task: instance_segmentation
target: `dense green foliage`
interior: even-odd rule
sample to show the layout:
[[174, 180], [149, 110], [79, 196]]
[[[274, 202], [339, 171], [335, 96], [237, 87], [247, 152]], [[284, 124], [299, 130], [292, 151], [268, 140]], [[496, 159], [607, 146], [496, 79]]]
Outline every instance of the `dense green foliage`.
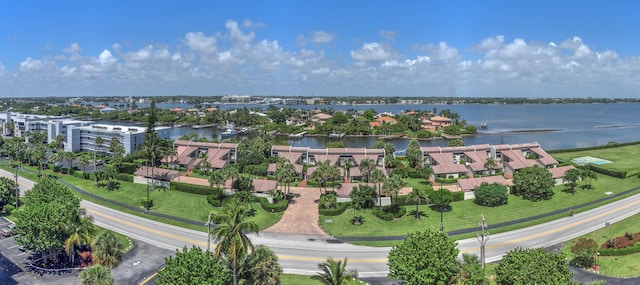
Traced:
[[81, 285], [113, 285], [115, 282], [114, 278], [109, 269], [103, 266], [99, 265], [93, 265], [83, 270], [80, 274]]
[[515, 195], [519, 195], [523, 197], [523, 199], [534, 201], [547, 200], [551, 199], [554, 194], [553, 187], [555, 182], [550, 172], [544, 168], [537, 166], [529, 167], [521, 169], [514, 174], [513, 185], [511, 193]]
[[475, 199], [475, 203], [479, 205], [493, 207], [503, 205], [508, 203], [508, 189], [503, 185], [496, 183], [489, 184], [487, 183], [483, 183], [474, 190]]
[[230, 270], [224, 264], [221, 260], [215, 257], [213, 253], [206, 251], [194, 246], [189, 249], [185, 246], [181, 251], [176, 250], [176, 255], [165, 258], [165, 267], [158, 271], [156, 282], [159, 285], [172, 285], [185, 284], [183, 285], [198, 284], [226, 285], [231, 283], [232, 278]]
[[318, 268], [322, 271], [311, 277], [311, 278], [318, 281], [324, 285], [345, 285], [349, 284], [350, 280], [357, 277], [357, 272], [353, 270], [346, 270], [347, 262], [348, 262], [346, 258], [343, 260], [335, 260], [332, 258], [328, 258], [325, 262], [318, 264]]
[[584, 267], [590, 267], [593, 263], [596, 255], [598, 251], [598, 245], [596, 241], [592, 239], [581, 238], [571, 246], [571, 252], [576, 255], [573, 262], [580, 265]]
[[411, 233], [405, 237], [402, 243], [392, 248], [388, 255], [389, 277], [404, 281], [406, 285], [431, 284], [452, 284], [460, 269], [457, 259], [458, 251], [455, 242], [444, 233], [429, 229], [426, 229], [422, 231]]
[[432, 203], [432, 209], [440, 212], [451, 211], [451, 204], [453, 200], [453, 193], [446, 189], [439, 189], [441, 190], [431, 192], [428, 196], [429, 199]]
[[93, 255], [94, 261], [108, 268], [113, 268], [120, 263], [124, 256], [125, 244], [123, 244], [121, 240], [117, 238], [114, 232], [110, 231], [105, 231], [96, 237], [94, 244], [93, 251]]
[[501, 285], [522, 284], [568, 284], [572, 276], [568, 262], [562, 254], [549, 252], [542, 248], [528, 249], [517, 248], [505, 254], [496, 269], [496, 283]]

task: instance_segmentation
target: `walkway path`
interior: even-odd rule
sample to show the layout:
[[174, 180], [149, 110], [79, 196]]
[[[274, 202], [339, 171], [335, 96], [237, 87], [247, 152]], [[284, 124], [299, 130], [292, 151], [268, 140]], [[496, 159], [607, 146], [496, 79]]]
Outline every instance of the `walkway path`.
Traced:
[[318, 207], [318, 202], [320, 195], [319, 189], [315, 188], [291, 187], [291, 192], [294, 196], [283, 216], [278, 223], [262, 231], [265, 233], [282, 234], [303, 235], [322, 237], [329, 237], [318, 225], [319, 214]]

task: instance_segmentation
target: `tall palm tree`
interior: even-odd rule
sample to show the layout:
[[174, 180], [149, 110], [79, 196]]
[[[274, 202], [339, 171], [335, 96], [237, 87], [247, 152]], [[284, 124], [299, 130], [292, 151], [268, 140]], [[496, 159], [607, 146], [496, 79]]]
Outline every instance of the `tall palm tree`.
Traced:
[[90, 163], [89, 158], [85, 155], [80, 155], [78, 158], [78, 163], [81, 167], [82, 165], [82, 169], [85, 180], [86, 178], [86, 165], [88, 165]]
[[224, 168], [224, 170], [223, 175], [224, 173], [225, 180], [231, 179], [231, 189], [233, 189], [233, 185], [234, 179], [238, 178], [240, 174], [238, 167], [235, 165], [230, 165]]
[[327, 181], [330, 177], [331, 173], [330, 172], [330, 162], [331, 161], [327, 160], [326, 161], [322, 161], [317, 163], [317, 167], [313, 172], [311, 175], [311, 178], [316, 181], [321, 182], [321, 186], [320, 188], [322, 192], [322, 187], [324, 186], [326, 193], [327, 188], [327, 184], [326, 186]]
[[415, 218], [417, 221], [419, 218], [419, 203], [428, 199], [420, 189], [421, 188], [414, 187], [412, 191], [408, 194], [408, 198], [416, 203]]
[[[394, 202], [397, 204], [397, 196], [400, 190], [404, 185], [404, 181], [402, 179], [399, 175], [391, 175], [391, 176], [386, 179], [385, 178], [384, 184], [382, 188], [382, 191], [387, 194], [392, 198], [392, 202]], [[395, 197], [396, 199], [394, 199], [394, 195]]]
[[375, 161], [372, 159], [367, 157], [362, 160], [358, 166], [358, 167], [361, 172], [361, 173], [366, 174], [367, 178], [367, 182], [370, 182], [370, 176], [372, 171], [375, 167]]
[[378, 206], [382, 206], [381, 201], [381, 186], [380, 184], [385, 181], [386, 176], [384, 172], [379, 168], [374, 168], [371, 174], [371, 182], [376, 184], [376, 188], [378, 191], [378, 195], [379, 201]]
[[346, 182], [350, 182], [350, 170], [352, 166], [353, 168], [353, 161], [350, 159], [344, 159], [342, 165], [344, 169], [345, 181]]
[[204, 176], [207, 176], [207, 171], [210, 169], [211, 165], [211, 164], [208, 159], [208, 155], [207, 152], [201, 152], [198, 157], [200, 159], [196, 166], [201, 170]]
[[233, 274], [234, 285], [238, 285], [238, 266], [241, 259], [250, 252], [254, 250], [254, 245], [245, 233], [250, 232], [259, 232], [259, 227], [253, 222], [247, 220], [249, 216], [249, 211], [244, 207], [240, 203], [237, 199], [229, 199], [222, 211], [213, 214], [211, 219], [213, 223], [219, 225], [210, 232], [217, 244], [214, 253], [215, 256], [224, 258], [230, 266]]
[[97, 157], [96, 159], [98, 149], [104, 141], [102, 138], [102, 137], [99, 136], [95, 138], [94, 142], [93, 161], [94, 168], [93, 171], [95, 173], [97, 169], [97, 162], [96, 164], [97, 159]]
[[344, 261], [339, 260], [337, 261], [332, 258], [328, 258], [324, 263], [318, 264], [318, 267], [322, 272], [312, 276], [311, 278], [320, 282], [324, 285], [344, 285], [348, 284], [350, 280], [357, 277], [357, 271], [351, 270], [346, 270], [347, 262], [347, 258], [344, 259]]
[[123, 145], [119, 140], [117, 137], [112, 137], [110, 143], [109, 147], [109, 151], [111, 154], [111, 160], [112, 164], [117, 168], [115, 169], [120, 169], [120, 166], [122, 162], [125, 152], [124, 146]]
[[216, 170], [218, 169], [212, 171], [211, 175], [208, 180], [209, 180], [210, 186], [213, 187], [220, 188], [220, 186], [224, 180], [224, 176], [220, 170]]
[[335, 182], [340, 176], [340, 170], [338, 166], [334, 165], [330, 165], [327, 171], [328, 171], [328, 175], [330, 178], [332, 182], [332, 190], [335, 191], [336, 184]]

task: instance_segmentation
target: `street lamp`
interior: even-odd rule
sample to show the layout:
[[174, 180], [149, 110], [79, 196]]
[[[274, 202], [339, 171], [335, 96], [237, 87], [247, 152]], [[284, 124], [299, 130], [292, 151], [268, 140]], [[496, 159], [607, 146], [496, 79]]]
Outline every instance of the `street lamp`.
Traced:
[[440, 212], [440, 232], [444, 232], [443, 215], [443, 193], [442, 184], [440, 184], [440, 191], [439, 189], [440, 195], [440, 200], [439, 204]]

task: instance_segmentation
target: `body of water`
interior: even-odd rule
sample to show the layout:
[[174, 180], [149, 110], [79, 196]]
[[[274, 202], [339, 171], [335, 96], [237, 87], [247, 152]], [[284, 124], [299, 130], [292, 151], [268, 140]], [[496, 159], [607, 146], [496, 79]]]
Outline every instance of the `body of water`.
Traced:
[[[395, 114], [409, 110], [436, 110], [448, 109], [457, 113], [470, 124], [478, 126], [483, 122], [488, 123], [488, 129], [479, 131], [476, 135], [463, 137], [465, 145], [482, 144], [511, 144], [537, 142], [545, 149], [550, 150], [603, 145], [613, 141], [618, 143], [640, 141], [640, 103], [616, 103], [614, 104], [532, 104], [512, 105], [502, 104], [488, 105], [476, 104], [438, 105], [321, 105], [317, 106], [309, 105], [286, 105], [277, 107], [286, 107], [312, 109], [319, 108], [331, 108], [335, 110], [360, 110], [373, 109], [378, 112], [391, 112]], [[214, 128], [195, 129], [181, 127], [172, 129], [171, 138], [176, 139], [180, 136], [194, 132], [211, 140], [219, 140], [219, 130]], [[301, 139], [288, 141], [293, 146], [308, 146], [312, 148], [324, 148], [325, 144], [331, 140], [327, 137], [316, 137], [308, 136]], [[375, 137], [347, 137], [342, 139], [348, 147], [369, 147], [376, 141]], [[219, 106], [224, 109], [241, 107], [266, 109], [266, 105], [250, 104], [228, 104]], [[420, 141], [423, 146], [446, 146], [448, 141], [441, 139]], [[386, 141], [395, 145], [397, 149], [404, 149], [408, 144], [408, 139], [391, 139]], [[238, 135], [238, 139], [244, 138]]]

